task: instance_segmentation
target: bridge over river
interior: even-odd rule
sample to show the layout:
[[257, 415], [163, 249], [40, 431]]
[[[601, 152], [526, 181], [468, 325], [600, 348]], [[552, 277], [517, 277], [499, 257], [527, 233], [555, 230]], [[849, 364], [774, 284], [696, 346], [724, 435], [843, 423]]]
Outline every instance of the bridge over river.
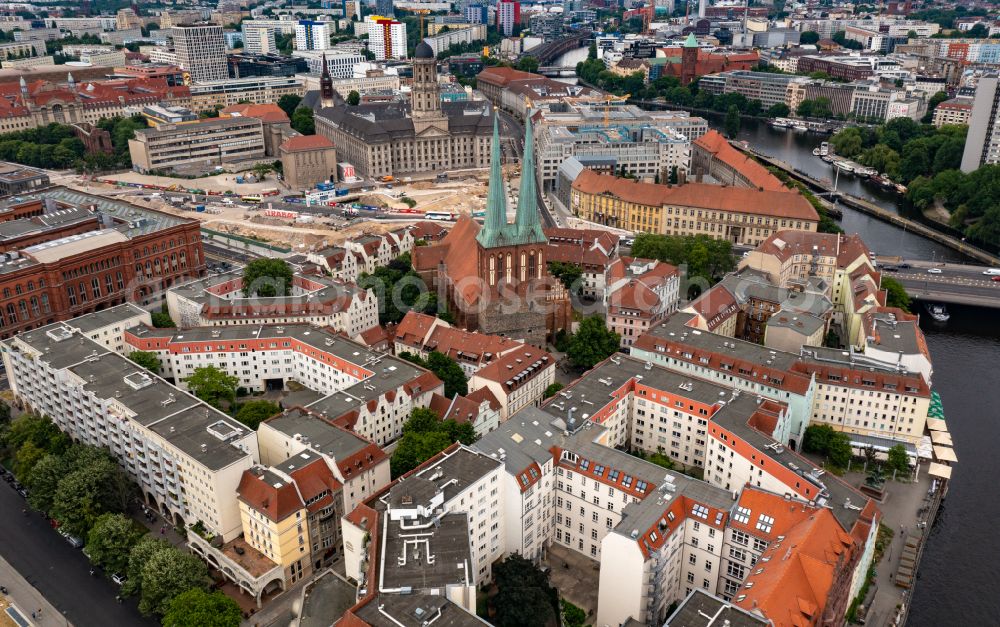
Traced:
[[995, 308], [1000, 309], [1000, 275], [986, 274], [988, 267], [969, 265], [879, 257], [878, 262], [886, 276], [892, 277], [901, 283], [911, 297], [924, 301]]

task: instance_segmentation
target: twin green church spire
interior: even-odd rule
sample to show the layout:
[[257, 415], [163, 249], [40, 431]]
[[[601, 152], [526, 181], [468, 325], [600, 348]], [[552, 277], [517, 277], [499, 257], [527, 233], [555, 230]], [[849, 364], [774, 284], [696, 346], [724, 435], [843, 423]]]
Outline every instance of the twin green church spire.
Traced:
[[523, 245], [547, 242], [540, 223], [536, 184], [532, 126], [530, 118], [526, 119], [524, 156], [522, 162], [520, 188], [515, 221], [512, 225], [506, 222], [507, 202], [501, 167], [501, 156], [497, 118], [495, 114], [491, 151], [491, 166], [487, 206], [484, 224], [477, 235], [477, 241], [486, 248], [514, 245]]

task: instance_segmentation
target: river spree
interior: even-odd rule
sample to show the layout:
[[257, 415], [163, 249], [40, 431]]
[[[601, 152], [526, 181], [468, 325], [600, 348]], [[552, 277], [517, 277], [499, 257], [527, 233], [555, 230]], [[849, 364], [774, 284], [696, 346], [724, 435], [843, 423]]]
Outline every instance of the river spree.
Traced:
[[[951, 306], [951, 320], [945, 325], [936, 324], [927, 316], [920, 316], [934, 364], [933, 388], [942, 395], [946, 417], [959, 459], [949, 491], [935, 525], [920, 568], [908, 625], [933, 627], [950, 624], [971, 625], [997, 625], [1000, 614], [1000, 595], [990, 591], [1000, 575], [1000, 546], [992, 523], [1000, 518], [997, 482], [997, 444], [1000, 440], [1000, 422], [994, 409], [1000, 405], [1000, 311]], [[916, 259], [961, 261], [961, 255], [919, 236], [844, 207], [843, 229], [858, 233], [878, 253]], [[810, 153], [826, 137], [775, 129], [762, 122], [744, 120], [739, 137], [758, 149], [818, 178], [833, 178], [833, 168]], [[857, 179], [841, 176], [838, 188], [892, 208], [896, 197]]]

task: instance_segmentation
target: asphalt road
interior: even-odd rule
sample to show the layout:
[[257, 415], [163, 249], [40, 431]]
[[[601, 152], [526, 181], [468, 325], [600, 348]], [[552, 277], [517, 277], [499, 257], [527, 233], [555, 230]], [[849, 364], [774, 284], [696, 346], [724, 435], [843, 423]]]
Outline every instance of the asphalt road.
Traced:
[[139, 613], [134, 599], [119, 605], [115, 599], [118, 588], [113, 582], [100, 576], [89, 576], [90, 564], [81, 551], [72, 547], [49, 526], [47, 519], [29, 509], [27, 515], [21, 513], [27, 504], [5, 481], [0, 483], [0, 554], [59, 611], [76, 627], [127, 627], [134, 626], [151, 627], [158, 624], [156, 620], [143, 618]]

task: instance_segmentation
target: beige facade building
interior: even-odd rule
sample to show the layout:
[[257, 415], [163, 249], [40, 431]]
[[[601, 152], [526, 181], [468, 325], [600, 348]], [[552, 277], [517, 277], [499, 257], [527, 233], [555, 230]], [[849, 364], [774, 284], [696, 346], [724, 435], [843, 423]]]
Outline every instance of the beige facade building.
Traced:
[[283, 168], [283, 175], [288, 186], [294, 189], [310, 189], [318, 183], [336, 179], [336, 151], [332, 142], [321, 135], [291, 137], [279, 146], [279, 154]]
[[795, 190], [775, 191], [694, 183], [672, 186], [638, 182], [584, 169], [573, 183], [570, 196], [571, 211], [580, 218], [598, 224], [631, 231], [672, 235], [706, 235], [715, 239], [724, 239], [736, 244], [757, 246], [777, 231], [790, 229], [813, 232], [817, 229], [819, 216], [808, 201]]
[[203, 82], [190, 85], [190, 108], [197, 112], [212, 111], [219, 107], [228, 107], [247, 102], [254, 104], [262, 104], [275, 103], [284, 95], [304, 96], [305, 88], [303, 81], [294, 77], [251, 77], [239, 79], [229, 79]]
[[222, 118], [177, 125], [162, 125], [153, 129], [143, 129], [136, 132], [134, 139], [129, 140], [129, 148], [134, 168], [141, 172], [171, 170], [179, 168], [210, 169], [223, 163], [265, 157], [265, 148], [262, 122], [255, 118]]

